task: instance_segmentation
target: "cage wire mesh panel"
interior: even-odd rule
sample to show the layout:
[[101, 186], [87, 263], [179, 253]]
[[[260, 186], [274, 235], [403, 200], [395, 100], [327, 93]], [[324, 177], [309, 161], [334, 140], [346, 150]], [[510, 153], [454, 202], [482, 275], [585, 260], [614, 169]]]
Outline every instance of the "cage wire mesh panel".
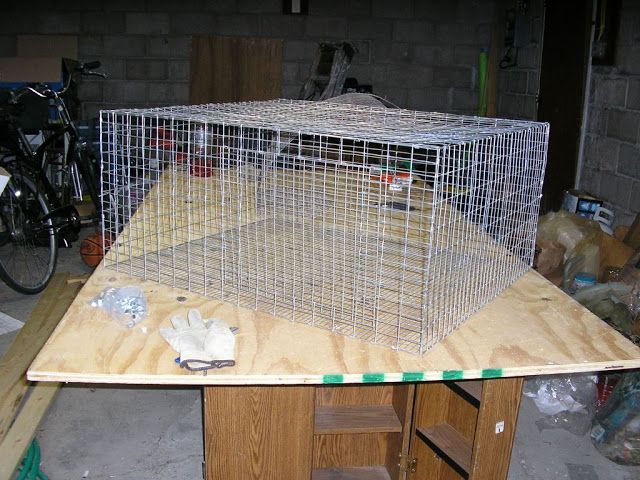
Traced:
[[483, 118], [321, 102], [277, 101], [105, 111], [101, 112], [104, 236], [112, 241], [104, 262], [106, 267], [405, 351], [422, 354], [521, 275], [531, 266], [548, 139], [548, 124]]

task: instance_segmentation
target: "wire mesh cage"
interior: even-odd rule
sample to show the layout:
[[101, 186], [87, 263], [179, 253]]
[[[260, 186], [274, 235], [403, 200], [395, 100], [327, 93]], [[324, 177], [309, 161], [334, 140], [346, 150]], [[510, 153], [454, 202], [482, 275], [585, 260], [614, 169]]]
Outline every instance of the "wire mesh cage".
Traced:
[[104, 236], [112, 246], [103, 261], [106, 267], [144, 278], [412, 353], [424, 353], [524, 273], [531, 266], [548, 139], [548, 124], [320, 102], [278, 100], [274, 101], [103, 111], [101, 115]]

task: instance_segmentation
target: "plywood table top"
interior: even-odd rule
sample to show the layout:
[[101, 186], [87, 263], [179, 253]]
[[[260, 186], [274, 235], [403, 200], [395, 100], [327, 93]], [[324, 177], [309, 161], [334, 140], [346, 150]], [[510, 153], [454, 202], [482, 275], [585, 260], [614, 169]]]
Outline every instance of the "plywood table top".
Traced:
[[[89, 279], [28, 371], [29, 380], [100, 383], [197, 385], [241, 385], [351, 383], [418, 381], [488, 378], [635, 368], [640, 367], [640, 349], [604, 323], [535, 272], [530, 271], [473, 316], [448, 337], [422, 356], [397, 351], [248, 309], [181, 290], [131, 277], [100, 266]], [[236, 340], [236, 366], [204, 373], [182, 370], [175, 361], [177, 355], [160, 336], [158, 328], [169, 326], [171, 315], [185, 315], [193, 307], [199, 307], [205, 318], [216, 316], [239, 328]], [[120, 327], [102, 310], [90, 306], [90, 300], [108, 286], [141, 285], [145, 293], [150, 307], [149, 317], [131, 329]]]

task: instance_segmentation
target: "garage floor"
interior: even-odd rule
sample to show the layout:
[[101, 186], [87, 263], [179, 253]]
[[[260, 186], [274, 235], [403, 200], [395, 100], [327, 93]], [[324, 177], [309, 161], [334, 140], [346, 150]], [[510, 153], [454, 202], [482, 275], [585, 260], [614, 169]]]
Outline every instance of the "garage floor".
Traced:
[[[164, 480], [202, 478], [203, 445], [201, 393], [199, 388], [144, 388], [84, 385], [68, 385], [63, 387], [41, 425], [37, 435], [42, 451], [42, 470], [53, 480], [106, 479]], [[509, 475], [510, 480], [640, 480], [640, 467], [621, 467], [602, 456], [592, 445], [588, 435], [577, 436], [562, 429], [542, 429], [538, 426], [542, 416], [530, 399], [523, 397]], [[0, 311], [16, 319], [24, 321], [37, 301], [36, 297], [21, 296], [0, 283]], [[78, 241], [72, 249], [61, 250], [58, 271], [82, 273], [91, 271], [80, 261]], [[0, 329], [0, 354], [5, 351], [16, 332], [3, 333]], [[92, 227], [82, 230], [85, 235], [93, 233]]]

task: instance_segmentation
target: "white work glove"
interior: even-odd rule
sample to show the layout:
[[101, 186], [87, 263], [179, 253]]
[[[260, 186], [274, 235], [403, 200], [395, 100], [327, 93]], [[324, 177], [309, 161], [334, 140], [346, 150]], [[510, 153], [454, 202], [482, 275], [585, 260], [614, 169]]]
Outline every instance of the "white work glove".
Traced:
[[235, 365], [235, 339], [232, 330], [223, 320], [212, 318], [205, 323], [198, 309], [190, 309], [188, 313], [188, 324], [182, 317], [176, 316], [172, 317], [171, 322], [174, 328], [161, 328], [160, 333], [173, 349], [179, 353], [181, 367], [196, 371]]

